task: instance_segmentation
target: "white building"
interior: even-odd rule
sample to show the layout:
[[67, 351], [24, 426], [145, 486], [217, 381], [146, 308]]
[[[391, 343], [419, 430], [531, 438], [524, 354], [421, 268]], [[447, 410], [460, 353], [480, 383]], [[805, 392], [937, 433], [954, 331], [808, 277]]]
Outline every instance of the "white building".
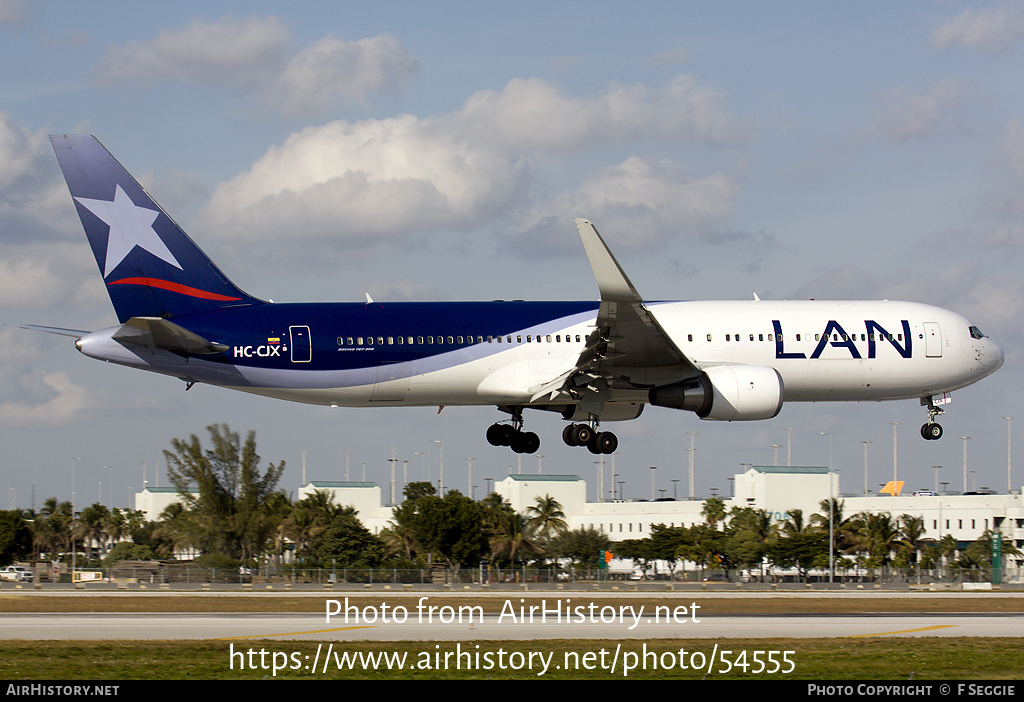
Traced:
[[[801, 508], [806, 523], [812, 514], [821, 512], [821, 503], [833, 495], [842, 503], [845, 518], [859, 512], [887, 512], [896, 518], [906, 513], [924, 518], [925, 538], [937, 540], [950, 533], [962, 544], [978, 540], [987, 529], [999, 530], [1007, 541], [1024, 551], [1024, 503], [1020, 494], [902, 496], [874, 495], [865, 497], [839, 495], [838, 476], [822, 467], [775, 467], [753, 466], [734, 477], [735, 495], [724, 499], [727, 511], [737, 506], [769, 510], [778, 521], [784, 520], [788, 511]], [[703, 522], [704, 500], [681, 500], [585, 502], [586, 484], [580, 477], [573, 475], [510, 475], [495, 485], [495, 491], [509, 501], [514, 509], [523, 513], [539, 499], [549, 495], [561, 503], [570, 529], [588, 527], [604, 531], [613, 541], [650, 536], [651, 525], [690, 526]]]
[[[176, 488], [172, 487], [147, 487], [135, 495], [135, 509], [144, 512], [146, 521], [158, 521], [162, 512], [170, 505], [174, 503], [182, 503], [183, 501]], [[198, 492], [192, 492], [193, 497], [198, 497]]]
[[376, 534], [388, 526], [392, 517], [393, 507], [382, 505], [382, 492], [380, 486], [371, 482], [325, 481], [312, 481], [299, 489], [297, 499], [301, 500], [317, 492], [328, 493], [335, 504], [351, 507], [356, 510], [358, 518], [367, 529]]

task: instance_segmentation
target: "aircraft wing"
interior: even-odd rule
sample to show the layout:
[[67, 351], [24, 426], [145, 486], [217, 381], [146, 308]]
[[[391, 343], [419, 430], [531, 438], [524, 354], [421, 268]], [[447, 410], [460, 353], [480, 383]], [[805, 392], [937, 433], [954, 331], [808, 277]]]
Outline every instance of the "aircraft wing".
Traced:
[[655, 318], [591, 222], [577, 217], [576, 223], [600, 290], [601, 299], [596, 325], [573, 369], [535, 390], [533, 401], [552, 400], [561, 393], [567, 393], [578, 400], [582, 409], [599, 415], [602, 403], [612, 399], [616, 390], [640, 390], [698, 375], [699, 371], [671, 339]]
[[211, 355], [226, 351], [229, 347], [223, 344], [212, 342], [188, 330], [165, 319], [154, 317], [131, 317], [111, 338], [123, 344], [132, 344], [164, 350], [185, 355]]

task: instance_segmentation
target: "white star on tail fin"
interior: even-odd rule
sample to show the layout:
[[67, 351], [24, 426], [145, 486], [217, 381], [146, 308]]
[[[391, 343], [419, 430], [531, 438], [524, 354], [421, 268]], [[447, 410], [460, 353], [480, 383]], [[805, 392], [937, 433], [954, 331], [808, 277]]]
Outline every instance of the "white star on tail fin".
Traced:
[[75, 197], [76, 200], [110, 227], [104, 269], [104, 279], [128, 255], [135, 246], [139, 246], [164, 261], [180, 269], [181, 266], [151, 226], [160, 212], [135, 205], [121, 187], [117, 184], [114, 201]]

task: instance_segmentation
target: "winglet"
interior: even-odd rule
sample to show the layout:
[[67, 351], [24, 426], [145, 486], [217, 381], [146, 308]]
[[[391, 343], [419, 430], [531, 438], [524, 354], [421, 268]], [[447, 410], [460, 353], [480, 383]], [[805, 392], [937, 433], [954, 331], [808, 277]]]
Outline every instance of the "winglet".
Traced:
[[577, 226], [599, 287], [602, 301], [629, 302], [642, 302], [643, 300], [591, 222], [582, 218], [576, 218], [575, 222]]

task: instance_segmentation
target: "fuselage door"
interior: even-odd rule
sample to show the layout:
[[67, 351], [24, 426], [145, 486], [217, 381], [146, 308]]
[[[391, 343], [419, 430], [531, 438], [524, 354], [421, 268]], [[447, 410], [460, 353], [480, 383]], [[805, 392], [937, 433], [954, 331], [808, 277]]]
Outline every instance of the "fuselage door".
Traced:
[[940, 325], [937, 323], [924, 323], [924, 329], [926, 357], [935, 358], [942, 357], [942, 338]]
[[296, 363], [307, 363], [311, 361], [311, 350], [310, 331], [308, 326], [289, 326], [291, 362]]

